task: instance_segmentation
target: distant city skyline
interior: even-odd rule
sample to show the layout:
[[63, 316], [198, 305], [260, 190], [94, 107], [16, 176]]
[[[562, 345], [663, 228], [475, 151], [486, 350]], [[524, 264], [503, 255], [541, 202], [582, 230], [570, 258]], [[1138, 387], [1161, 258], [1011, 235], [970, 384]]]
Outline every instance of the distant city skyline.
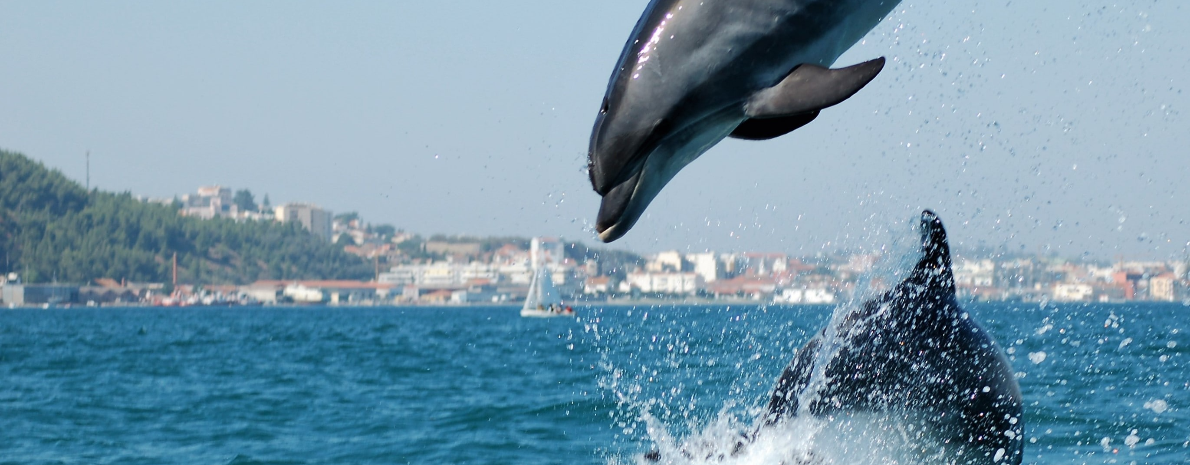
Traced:
[[[599, 204], [584, 173], [587, 138], [614, 61], [646, 2], [619, 0], [584, 4], [535, 1], [515, 3], [407, 3], [295, 4], [283, 2], [124, 3], [4, 2], [0, 12], [0, 148], [18, 151], [84, 184], [90, 151], [90, 187], [151, 197], [182, 195], [206, 184], [247, 190], [274, 203], [312, 202], [335, 212], [357, 211], [365, 220], [420, 234], [559, 236], [598, 246], [591, 227]], [[799, 131], [769, 142], [725, 141], [677, 175], [624, 240], [605, 246], [649, 253], [663, 250], [772, 251], [801, 254], [844, 247], [878, 247], [925, 208], [938, 210], [956, 245], [1102, 259], [1183, 257], [1189, 244], [1190, 132], [1182, 110], [1190, 107], [1184, 83], [1190, 72], [1189, 10], [1178, 2], [1093, 4], [1061, 0], [1036, 4], [981, 2], [905, 3], [838, 62], [842, 65], [886, 55], [890, 64], [870, 86]]]

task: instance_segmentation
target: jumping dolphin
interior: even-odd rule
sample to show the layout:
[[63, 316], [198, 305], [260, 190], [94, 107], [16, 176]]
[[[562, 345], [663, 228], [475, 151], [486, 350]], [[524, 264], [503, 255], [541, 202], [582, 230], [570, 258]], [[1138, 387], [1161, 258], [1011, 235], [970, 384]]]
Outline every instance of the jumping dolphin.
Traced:
[[1018, 464], [1022, 461], [1023, 431], [1021, 393], [1010, 364], [992, 337], [957, 304], [946, 233], [938, 217], [927, 209], [920, 218], [922, 256], [907, 278], [889, 291], [835, 320], [800, 350], [780, 378], [769, 403], [764, 423], [770, 427], [797, 416], [829, 417], [846, 412], [872, 412], [888, 414], [917, 425], [916, 431], [928, 430], [957, 457], [948, 457], [958, 463]]
[[776, 138], [812, 121], [822, 109], [844, 101], [870, 82], [883, 67], [883, 57], [843, 69], [827, 69], [840, 55], [858, 41], [893, 9], [900, 0], [652, 0], [635, 26], [613, 72], [592, 132], [588, 157], [588, 171], [594, 190], [603, 197], [595, 225], [601, 240], [608, 243], [622, 237], [641, 216], [647, 206], [678, 171], [727, 136], [755, 140]]

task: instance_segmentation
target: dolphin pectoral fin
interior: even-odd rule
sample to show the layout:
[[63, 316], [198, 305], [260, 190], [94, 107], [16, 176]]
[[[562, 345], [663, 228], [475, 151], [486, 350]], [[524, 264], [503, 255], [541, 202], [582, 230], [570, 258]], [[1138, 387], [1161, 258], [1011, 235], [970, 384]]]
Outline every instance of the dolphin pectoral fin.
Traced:
[[778, 381], [768, 405], [764, 425], [772, 425], [787, 417], [796, 416], [799, 408], [798, 396], [808, 385], [821, 345], [819, 339], [815, 338], [808, 342], [785, 369]]
[[820, 112], [816, 110], [811, 112], [792, 116], [772, 118], [765, 118], [749, 119], [740, 124], [728, 137], [747, 140], [765, 140], [775, 138], [788, 133], [807, 124], [817, 117]]
[[776, 85], [756, 93], [746, 102], [745, 115], [752, 119], [778, 118], [804, 114], [835, 105], [849, 98], [870, 82], [882, 69], [886, 59], [882, 57], [845, 68], [832, 69], [810, 64], [799, 65], [784, 79]]

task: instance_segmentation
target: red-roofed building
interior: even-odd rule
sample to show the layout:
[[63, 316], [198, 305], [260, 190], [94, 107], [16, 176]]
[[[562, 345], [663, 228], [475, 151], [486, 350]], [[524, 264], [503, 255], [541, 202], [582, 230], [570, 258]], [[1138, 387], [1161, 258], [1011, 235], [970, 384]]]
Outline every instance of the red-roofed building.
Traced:
[[741, 276], [735, 278], [723, 280], [718, 280], [713, 283], [709, 283], [706, 287], [707, 292], [718, 297], [733, 296], [744, 297], [755, 300], [766, 300], [773, 295], [777, 287], [776, 282], [772, 279], [747, 276]]
[[611, 289], [611, 278], [607, 276], [598, 276], [596, 277], [590, 277], [585, 280], [583, 290], [583, 294], [594, 295], [605, 295], [609, 293]]

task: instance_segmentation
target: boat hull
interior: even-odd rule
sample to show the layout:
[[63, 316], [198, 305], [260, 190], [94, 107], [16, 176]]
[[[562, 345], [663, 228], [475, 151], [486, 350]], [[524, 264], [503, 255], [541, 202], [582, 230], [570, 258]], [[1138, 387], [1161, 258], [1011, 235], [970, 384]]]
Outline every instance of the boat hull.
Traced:
[[555, 312], [547, 310], [527, 309], [521, 309], [520, 316], [525, 317], [547, 318], [554, 317], [574, 317], [575, 315], [574, 311], [566, 312]]

